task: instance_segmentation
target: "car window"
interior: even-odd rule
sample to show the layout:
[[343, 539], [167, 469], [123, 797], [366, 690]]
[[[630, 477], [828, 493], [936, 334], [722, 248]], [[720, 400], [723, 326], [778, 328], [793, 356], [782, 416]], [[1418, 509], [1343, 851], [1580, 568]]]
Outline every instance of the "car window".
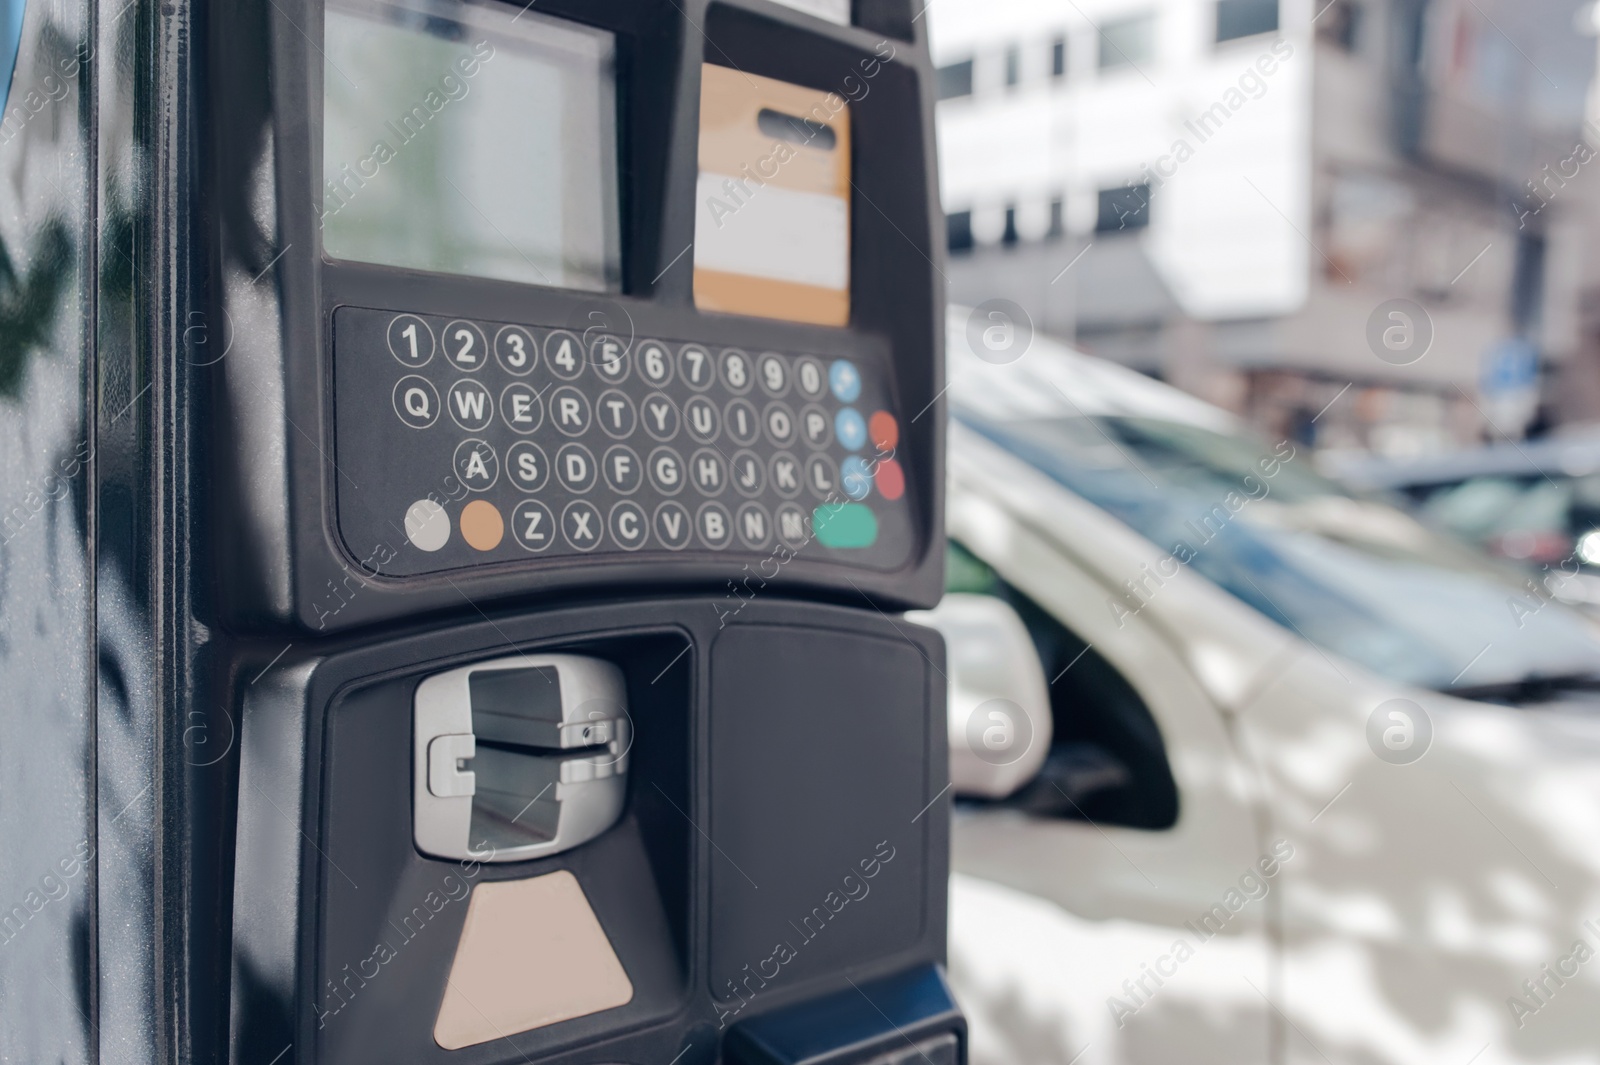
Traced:
[[1154, 830], [1169, 828], [1178, 820], [1179, 798], [1160, 729], [1144, 701], [1104, 657], [998, 574], [964, 545], [952, 540], [947, 553], [947, 591], [989, 595], [1006, 601], [1017, 613], [1030, 633], [1049, 684], [1053, 730], [1052, 744], [1043, 769], [1028, 785], [1002, 803], [1037, 815]]
[[[1151, 558], [1152, 565], [1188, 567], [1300, 637], [1391, 679], [1438, 689], [1522, 682], [1528, 678], [1600, 673], [1600, 635], [1589, 621], [1558, 605], [1529, 599], [1523, 574], [1431, 529], [1386, 503], [1356, 497], [1311, 469], [1310, 457], [1286, 442], [1271, 446], [1243, 432], [1183, 419], [1123, 413], [1045, 415], [1021, 407], [1010, 396], [982, 395], [971, 388], [954, 403], [956, 419], [1117, 519], [1171, 557]], [[1132, 593], [1122, 609], [1135, 616], [1146, 604]]]

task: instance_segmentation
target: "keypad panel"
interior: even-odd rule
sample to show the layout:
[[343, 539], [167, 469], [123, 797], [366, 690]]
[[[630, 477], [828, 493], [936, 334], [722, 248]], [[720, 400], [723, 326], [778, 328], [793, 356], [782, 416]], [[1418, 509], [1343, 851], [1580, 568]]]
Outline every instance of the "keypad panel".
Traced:
[[915, 547], [909, 482], [899, 448], [902, 420], [892, 401], [887, 368], [871, 356], [734, 348], [681, 339], [614, 336], [533, 325], [342, 307], [334, 313], [335, 476], [339, 530], [349, 554], [392, 576], [418, 575], [492, 562], [612, 556], [675, 558], [740, 555], [769, 560], [761, 575], [795, 556], [889, 571], [907, 563]]

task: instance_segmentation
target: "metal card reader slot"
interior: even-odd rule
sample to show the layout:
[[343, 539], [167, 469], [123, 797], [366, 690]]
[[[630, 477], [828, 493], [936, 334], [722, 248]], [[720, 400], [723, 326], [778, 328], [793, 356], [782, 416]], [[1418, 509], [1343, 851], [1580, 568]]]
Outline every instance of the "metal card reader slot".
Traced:
[[428, 676], [417, 688], [414, 703], [414, 840], [419, 850], [435, 857], [505, 862], [548, 856], [590, 840], [615, 823], [625, 802], [628, 752], [631, 736], [623, 677], [615, 665], [581, 655], [512, 655]]

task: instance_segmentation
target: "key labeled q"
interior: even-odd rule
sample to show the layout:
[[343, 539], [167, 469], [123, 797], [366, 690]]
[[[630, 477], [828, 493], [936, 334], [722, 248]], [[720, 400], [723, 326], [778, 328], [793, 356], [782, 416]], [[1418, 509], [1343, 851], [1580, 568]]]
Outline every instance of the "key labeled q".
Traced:
[[421, 376], [408, 375], [401, 378], [395, 385], [392, 396], [394, 410], [402, 422], [415, 429], [424, 429], [433, 425], [438, 418], [440, 403], [437, 391], [431, 382]]

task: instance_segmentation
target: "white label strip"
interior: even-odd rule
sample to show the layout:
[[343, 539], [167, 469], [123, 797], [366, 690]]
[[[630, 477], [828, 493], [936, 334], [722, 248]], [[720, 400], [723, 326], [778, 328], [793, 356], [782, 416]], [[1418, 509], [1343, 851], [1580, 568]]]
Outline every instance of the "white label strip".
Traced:
[[848, 205], [842, 198], [775, 187], [711, 172], [700, 172], [697, 183], [697, 205], [694, 259], [697, 267], [776, 280], [805, 284], [842, 291], [848, 287], [849, 248]]

